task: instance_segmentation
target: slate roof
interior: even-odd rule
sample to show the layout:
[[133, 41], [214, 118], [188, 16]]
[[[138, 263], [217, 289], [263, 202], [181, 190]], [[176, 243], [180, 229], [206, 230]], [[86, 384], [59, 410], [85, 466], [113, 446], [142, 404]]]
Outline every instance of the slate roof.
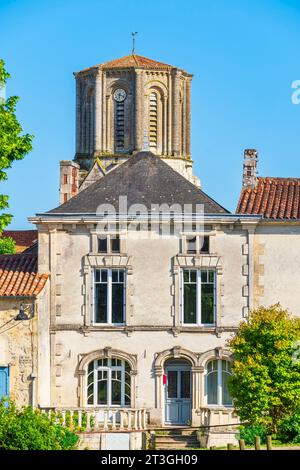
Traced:
[[300, 219], [300, 179], [296, 178], [284, 178], [262, 177], [258, 177], [256, 186], [253, 188], [246, 188], [242, 190], [237, 206], [236, 213], [241, 214], [261, 214], [265, 219], [282, 220], [291, 220]]
[[46, 274], [39, 274], [37, 270], [38, 263], [37, 262], [37, 256], [34, 254], [19, 254], [17, 255], [0, 255], [0, 297], [36, 297], [43, 289], [49, 276]]
[[31, 247], [36, 243], [38, 238], [38, 234], [37, 230], [7, 230], [3, 231], [2, 236], [6, 237], [10, 237], [14, 239], [16, 243], [16, 252], [19, 253], [23, 252]]
[[119, 196], [127, 196], [127, 201], [128, 207], [134, 204], [144, 204], [148, 211], [152, 209], [151, 204], [179, 204], [183, 207], [184, 204], [193, 204], [195, 209], [195, 204], [204, 204], [204, 212], [207, 214], [229, 214], [229, 212], [172, 168], [160, 158], [149, 152], [143, 151], [132, 156], [124, 163], [112, 170], [105, 176], [100, 179], [62, 205], [48, 212], [47, 214], [96, 214], [99, 204], [112, 204], [118, 209]]

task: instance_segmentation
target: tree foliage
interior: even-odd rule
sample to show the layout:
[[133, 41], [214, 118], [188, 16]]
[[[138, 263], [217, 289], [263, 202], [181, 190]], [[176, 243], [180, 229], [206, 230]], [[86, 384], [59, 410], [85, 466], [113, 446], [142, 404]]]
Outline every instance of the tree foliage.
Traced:
[[39, 409], [34, 409], [30, 406], [26, 406], [18, 409], [13, 402], [2, 401], [0, 404], [0, 450], [67, 450], [74, 449], [78, 441], [78, 437], [70, 430], [66, 427], [56, 423], [45, 414], [41, 413]]
[[261, 424], [267, 427], [269, 432], [276, 432], [281, 420], [293, 415], [300, 405], [300, 358], [297, 353], [300, 343], [300, 319], [294, 318], [278, 304], [267, 308], [261, 307], [251, 312], [247, 321], [241, 323], [238, 330], [228, 344], [234, 354], [233, 374], [229, 381], [229, 388], [234, 401], [234, 405], [242, 421], [248, 421], [251, 425]]
[[[0, 180], [7, 180], [7, 169], [11, 168], [14, 161], [23, 159], [26, 154], [32, 150], [32, 142], [33, 136], [29, 134], [23, 134], [23, 130], [16, 116], [16, 105], [18, 100], [18, 96], [12, 96], [5, 100], [0, 101]], [[5, 87], [6, 82], [10, 75], [5, 69], [4, 61], [0, 58], [0, 87]], [[0, 216], [0, 234], [12, 219], [12, 215], [3, 212]], [[0, 194], [0, 211], [4, 210], [8, 208], [8, 196]]]
[[0, 237], [0, 254], [15, 254], [16, 252], [16, 244], [15, 240], [11, 237]]

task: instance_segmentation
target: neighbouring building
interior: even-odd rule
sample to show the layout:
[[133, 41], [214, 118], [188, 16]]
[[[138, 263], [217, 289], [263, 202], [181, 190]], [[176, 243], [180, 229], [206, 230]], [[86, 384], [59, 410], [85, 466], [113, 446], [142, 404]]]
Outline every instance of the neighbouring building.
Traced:
[[[122, 438], [131, 435], [131, 445], [124, 441], [124, 446], [141, 447], [141, 430], [173, 426], [207, 426], [228, 425], [223, 428], [211, 428], [206, 434], [209, 445], [235, 441], [236, 418], [227, 386], [232, 360], [227, 341], [253, 307], [279, 303], [299, 316], [300, 301], [298, 297], [300, 250], [299, 178], [263, 178], [257, 176], [257, 151], [249, 149], [244, 154], [243, 186], [236, 213], [231, 213], [200, 189], [199, 180], [193, 175], [190, 147], [190, 86], [192, 76], [180, 69], [136, 55], [132, 55], [76, 73], [76, 159], [61, 161], [60, 188], [60, 206], [29, 219], [38, 230], [38, 269], [33, 272], [46, 282], [35, 298], [39, 306], [31, 322], [36, 322], [33, 347], [25, 352], [35, 358], [35, 404], [45, 409], [59, 409], [64, 415], [75, 412], [77, 421], [88, 420], [87, 428], [95, 431], [88, 437], [92, 441], [99, 431], [102, 448], [112, 446], [109, 442], [116, 431], [126, 431]], [[17, 365], [0, 355], [0, 363], [18, 375]], [[16, 296], [13, 301], [17, 310], [20, 301]], [[19, 327], [28, 330], [29, 325], [22, 322]], [[32, 379], [23, 386], [32, 387]], [[7, 336], [12, 345], [14, 338]]]

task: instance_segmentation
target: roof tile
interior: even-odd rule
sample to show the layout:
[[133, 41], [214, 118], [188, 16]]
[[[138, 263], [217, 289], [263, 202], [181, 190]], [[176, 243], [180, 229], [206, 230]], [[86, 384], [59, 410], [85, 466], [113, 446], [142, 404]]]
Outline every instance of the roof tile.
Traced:
[[300, 178], [286, 178], [258, 177], [256, 186], [253, 188], [243, 188], [237, 206], [236, 213], [245, 214], [259, 214], [268, 219], [280, 220], [289, 219], [300, 219]]
[[33, 254], [19, 254], [15, 255], [0, 255], [0, 297], [35, 297], [41, 292], [44, 287], [49, 276], [48, 274], [39, 274], [37, 271], [37, 256]]

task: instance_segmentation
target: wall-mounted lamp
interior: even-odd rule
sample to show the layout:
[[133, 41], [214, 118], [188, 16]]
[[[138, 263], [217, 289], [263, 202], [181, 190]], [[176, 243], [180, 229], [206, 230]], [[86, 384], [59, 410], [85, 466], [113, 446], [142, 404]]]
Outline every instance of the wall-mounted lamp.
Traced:
[[29, 320], [31, 316], [30, 314], [26, 313], [25, 308], [28, 309], [22, 304], [21, 304], [19, 309], [19, 313], [14, 317], [14, 320], [19, 321]]

